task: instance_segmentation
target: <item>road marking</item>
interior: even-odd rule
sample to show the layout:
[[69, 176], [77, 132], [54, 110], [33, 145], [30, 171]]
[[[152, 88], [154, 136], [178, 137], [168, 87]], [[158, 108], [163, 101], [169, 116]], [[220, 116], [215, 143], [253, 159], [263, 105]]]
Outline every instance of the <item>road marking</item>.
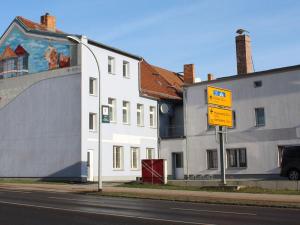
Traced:
[[23, 191], [13, 190], [9, 190], [5, 189], [4, 191], [4, 189], [0, 189], [0, 192], [11, 192], [22, 193], [29, 194], [33, 192]]
[[215, 225], [217, 224], [212, 224], [196, 222], [182, 221], [178, 221], [166, 219], [162, 219], [149, 217], [133, 216], [129, 215], [123, 215], [108, 213], [93, 212], [89, 211], [85, 211], [73, 209], [68, 209], [55, 207], [47, 206], [36, 205], [23, 203], [11, 202], [4, 201], [0, 201], [0, 203], [5, 204], [21, 206], [28, 207], [39, 208], [46, 209], [63, 211], [72, 212], [84, 213], [89, 214], [93, 214], [107, 216], [121, 217], [128, 218], [140, 219], [149, 220], [160, 221], [164, 222], [181, 223], [185, 224], [204, 225]]
[[170, 208], [174, 210], [190, 211], [201, 212], [216, 213], [230, 214], [243, 215], [257, 216], [257, 214], [253, 213], [245, 213], [239, 212], [225, 211], [209, 210], [194, 209], [180, 208]]
[[73, 201], [82, 202], [97, 203], [104, 203], [106, 202], [95, 201], [80, 199], [70, 198], [56, 197], [47, 197], [50, 199], [55, 199], [62, 200]]

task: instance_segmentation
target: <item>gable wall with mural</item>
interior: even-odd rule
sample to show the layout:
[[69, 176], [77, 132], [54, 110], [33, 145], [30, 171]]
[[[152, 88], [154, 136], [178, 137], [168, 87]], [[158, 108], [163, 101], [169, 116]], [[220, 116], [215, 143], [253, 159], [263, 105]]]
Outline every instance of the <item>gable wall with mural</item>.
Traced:
[[36, 73], [51, 70], [73, 66], [77, 65], [77, 46], [66, 41], [57, 40], [53, 38], [43, 38], [36, 36], [29, 36], [17, 26], [14, 26], [7, 35], [4, 35], [0, 41], [0, 79], [13, 77]]

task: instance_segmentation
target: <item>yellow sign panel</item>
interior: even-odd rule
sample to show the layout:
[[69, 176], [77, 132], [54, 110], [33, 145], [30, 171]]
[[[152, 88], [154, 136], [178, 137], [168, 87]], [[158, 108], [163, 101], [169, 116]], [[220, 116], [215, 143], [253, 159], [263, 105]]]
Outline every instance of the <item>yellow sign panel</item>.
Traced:
[[232, 95], [230, 90], [209, 86], [207, 88], [207, 100], [208, 104], [216, 105], [218, 106], [229, 107], [229, 109], [232, 105]]
[[228, 109], [224, 109], [208, 106], [208, 121], [209, 125], [218, 126], [222, 126], [231, 127], [233, 126], [233, 122], [232, 111]]

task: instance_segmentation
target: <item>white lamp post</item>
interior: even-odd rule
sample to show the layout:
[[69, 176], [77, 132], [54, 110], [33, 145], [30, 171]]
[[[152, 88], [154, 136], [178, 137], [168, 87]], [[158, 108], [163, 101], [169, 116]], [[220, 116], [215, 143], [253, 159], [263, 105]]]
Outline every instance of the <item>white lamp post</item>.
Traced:
[[101, 167], [101, 128], [101, 116], [100, 91], [100, 68], [99, 63], [95, 55], [95, 54], [88, 45], [84, 43], [78, 38], [74, 36], [67, 36], [68, 39], [79, 44], [81, 44], [87, 48], [92, 54], [96, 62], [98, 71], [98, 78], [99, 80], [98, 85], [98, 89], [99, 107], [99, 111], [98, 116], [99, 114], [98, 132], [98, 191], [102, 191], [102, 186]]

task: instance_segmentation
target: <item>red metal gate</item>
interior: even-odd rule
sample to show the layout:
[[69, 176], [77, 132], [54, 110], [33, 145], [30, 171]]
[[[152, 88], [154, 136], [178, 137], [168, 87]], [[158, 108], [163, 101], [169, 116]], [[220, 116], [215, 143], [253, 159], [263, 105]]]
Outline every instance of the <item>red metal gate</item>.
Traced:
[[159, 184], [165, 184], [166, 182], [166, 161], [163, 159], [150, 159], [148, 160], [142, 160], [142, 180], [144, 183]]

